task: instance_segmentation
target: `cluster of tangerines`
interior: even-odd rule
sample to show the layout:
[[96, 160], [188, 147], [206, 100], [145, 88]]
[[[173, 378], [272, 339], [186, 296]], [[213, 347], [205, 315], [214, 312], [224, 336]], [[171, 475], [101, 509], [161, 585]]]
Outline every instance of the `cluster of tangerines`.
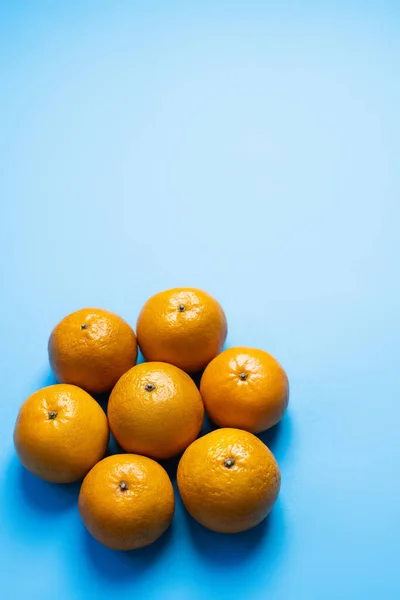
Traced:
[[[272, 452], [254, 435], [275, 425], [282, 417], [288, 402], [288, 381], [284, 370], [272, 356], [264, 351], [245, 347], [232, 348], [221, 352], [227, 333], [226, 317], [219, 303], [209, 294], [195, 288], [179, 288], [155, 294], [144, 306], [137, 321], [137, 337], [128, 323], [114, 313], [100, 309], [83, 309], [66, 316], [52, 331], [48, 345], [50, 364], [59, 383], [37, 390], [21, 406], [14, 430], [14, 441], [21, 463], [35, 475], [50, 482], [67, 483], [83, 479], [79, 497], [79, 511], [88, 531], [99, 541], [112, 549], [129, 550], [152, 544], [169, 527], [174, 513], [174, 490], [167, 473], [158, 462], [183, 453], [178, 465], [177, 484], [185, 507], [198, 522], [215, 531], [230, 533], [242, 531], [259, 524], [272, 509], [280, 489], [280, 472]], [[203, 422], [204, 409], [219, 428], [197, 440]], [[124, 453], [105, 457], [111, 431]], [[111, 392], [106, 415], [92, 395]], [[188, 373], [203, 371], [199, 390]], [[147, 362], [136, 365], [138, 345]]]

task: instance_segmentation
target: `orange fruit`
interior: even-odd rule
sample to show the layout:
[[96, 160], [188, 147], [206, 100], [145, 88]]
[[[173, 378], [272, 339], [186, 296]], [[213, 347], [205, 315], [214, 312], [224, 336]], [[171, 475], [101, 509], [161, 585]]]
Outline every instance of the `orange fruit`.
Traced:
[[59, 381], [74, 384], [92, 393], [101, 393], [110, 391], [122, 374], [136, 364], [137, 354], [137, 343], [135, 334], [131, 327], [120, 317], [112, 312], [101, 309], [86, 308], [77, 311], [64, 318], [55, 328], [51, 334], [48, 345], [50, 364], [55, 375]]
[[73, 385], [65, 384], [55, 384], [41, 389], [32, 394], [24, 403], [19, 412], [14, 431], [14, 442], [19, 459], [27, 469], [39, 477], [50, 482], [65, 483], [76, 481], [84, 477], [88, 472], [105, 454], [109, 438], [109, 430], [106, 415], [96, 401], [85, 391]]
[[246, 530], [259, 524], [270, 512], [278, 496], [280, 485], [280, 474], [278, 466], [272, 453], [259, 439], [252, 434], [242, 430], [227, 428], [214, 431], [195, 441], [186, 450], [179, 463], [177, 476], [178, 486], [184, 505], [193, 518], [209, 529], [224, 533], [234, 533]]
[[94, 466], [83, 481], [79, 497], [79, 510], [85, 526], [96, 540], [115, 550], [130, 550], [149, 545], [161, 536], [170, 525], [174, 512], [174, 491], [170, 480], [165, 470], [157, 463], [149, 458], [137, 455], [115, 455], [106, 458]]
[[189, 375], [172, 365], [158, 362], [138, 364], [122, 376], [114, 388], [109, 399], [108, 414], [111, 431], [123, 449], [128, 452], [142, 454], [158, 459], [167, 459], [182, 451], [197, 437], [202, 425], [204, 414], [204, 406], [199, 391]]
[[225, 350], [208, 365], [201, 378], [200, 391], [208, 414], [212, 421], [219, 426], [241, 428], [253, 433], [259, 433], [271, 427], [279, 422], [287, 408], [289, 396], [289, 386], [286, 374], [282, 367], [271, 355], [264, 351], [245, 347], [238, 347]]
[[156, 294], [147, 301], [140, 313], [137, 323], [138, 343], [143, 354], [147, 360], [171, 363], [187, 372], [195, 372], [204, 368], [221, 350], [227, 336], [227, 324], [225, 315], [220, 305], [214, 298], [204, 291], [193, 288], [176, 288]]

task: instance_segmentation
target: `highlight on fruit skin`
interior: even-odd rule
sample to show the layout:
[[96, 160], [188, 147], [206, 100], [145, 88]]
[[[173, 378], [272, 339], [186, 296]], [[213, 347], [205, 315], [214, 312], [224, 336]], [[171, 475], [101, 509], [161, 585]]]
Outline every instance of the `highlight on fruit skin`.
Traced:
[[137, 323], [137, 333], [139, 346], [144, 357], [150, 361], [166, 362], [174, 365], [189, 373], [193, 373], [201, 370], [221, 351], [227, 335], [227, 321], [223, 310], [218, 301], [205, 291], [195, 288], [175, 288], [155, 294], [147, 301], [140, 312]]
[[48, 344], [48, 350], [50, 365], [58, 381], [76, 385], [93, 394], [98, 394], [110, 391], [120, 377], [124, 373], [136, 364], [138, 350], [136, 336], [129, 324], [113, 312], [96, 308], [84, 308], [68, 315], [59, 322], [51, 333]]
[[133, 550], [152, 544], [169, 528], [173, 517], [175, 503], [173, 487], [168, 475], [161, 465], [147, 457], [131, 454], [108, 456], [94, 466], [85, 478], [81, 487], [78, 504], [81, 517], [90, 534], [99, 542], [112, 549], [123, 551]]
[[178, 488], [183, 502], [190, 515], [202, 525], [214, 531], [224, 533], [236, 533], [255, 527], [270, 513], [278, 497], [281, 479], [278, 465], [272, 453], [257, 437], [246, 431], [230, 428], [216, 430], [194, 441], [184, 453], [179, 463], [177, 475]]
[[259, 433], [277, 424], [282, 418], [287, 408], [289, 399], [289, 384], [287, 376], [284, 370], [277, 360], [270, 354], [260, 349], [245, 347], [235, 347], [225, 350], [210, 362], [204, 371], [200, 384], [200, 391], [209, 417], [215, 424], [221, 427], [231, 427], [243, 429], [253, 433]]
[[56, 384], [41, 389], [29, 396], [20, 408], [14, 430], [14, 442], [18, 457], [25, 468], [37, 476], [47, 481], [57, 483], [70, 483], [82, 479], [95, 464], [104, 457], [109, 439], [109, 429], [106, 415], [99, 405], [88, 393], [74, 385], [66, 384]]
[[174, 365], [158, 362], [147, 362], [135, 366], [122, 376], [115, 386], [110, 396], [108, 406], [108, 417], [111, 430], [118, 443], [125, 451], [144, 455], [158, 460], [171, 458], [184, 450], [197, 436], [201, 429], [204, 417], [204, 405], [199, 390], [189, 375]]

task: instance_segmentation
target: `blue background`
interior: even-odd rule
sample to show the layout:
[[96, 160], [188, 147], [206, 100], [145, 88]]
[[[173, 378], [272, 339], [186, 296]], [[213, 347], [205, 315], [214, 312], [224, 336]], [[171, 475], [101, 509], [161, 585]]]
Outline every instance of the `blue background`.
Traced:
[[[0, 596], [5, 599], [77, 600], [121, 597], [172, 600], [240, 599], [299, 600], [394, 600], [400, 597], [399, 369], [400, 9], [397, 2], [245, 1], [22, 1], [0, 2], [0, 195], [1, 326], [0, 512]], [[179, 500], [172, 528], [156, 545], [136, 553], [118, 554], [99, 546], [84, 530], [76, 506], [79, 485], [55, 487], [35, 479], [20, 467], [12, 445], [12, 432], [19, 405], [31, 392], [53, 381], [47, 362], [47, 340], [52, 327], [68, 312], [91, 304], [118, 312], [134, 326], [141, 306], [152, 293], [181, 284], [202, 287], [218, 297], [225, 309], [229, 324], [228, 345], [258, 345], [275, 355], [287, 369], [291, 385], [291, 406], [281, 425], [263, 437], [277, 456], [284, 480], [279, 501], [267, 523], [245, 534], [227, 538], [204, 530], [187, 517]]]

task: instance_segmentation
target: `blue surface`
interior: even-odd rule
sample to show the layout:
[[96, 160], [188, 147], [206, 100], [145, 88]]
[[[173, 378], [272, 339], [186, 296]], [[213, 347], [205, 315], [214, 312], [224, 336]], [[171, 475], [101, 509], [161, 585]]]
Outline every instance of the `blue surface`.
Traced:
[[[80, 600], [118, 597], [169, 600], [243, 599], [248, 600], [394, 600], [400, 597], [399, 423], [400, 411], [399, 349], [400, 85], [400, 8], [397, 2], [333, 2], [122, 1], [10, 2], [0, 2], [1, 97], [0, 104], [1, 417], [0, 424], [0, 597], [5, 599]], [[27, 395], [52, 381], [45, 348], [53, 324], [72, 310], [92, 304], [116, 311], [134, 325], [141, 306], [152, 293], [176, 285], [195, 285], [211, 292], [223, 303], [229, 322], [228, 345], [254, 345], [272, 352], [288, 370], [291, 386], [291, 408], [281, 425], [266, 437], [280, 464], [284, 481], [279, 501], [267, 523], [245, 534], [227, 538], [204, 530], [186, 516], [179, 500], [172, 529], [153, 547], [131, 554], [112, 553], [86, 535], [76, 507], [78, 487], [59, 487], [40, 482], [20, 468], [12, 446], [12, 431], [18, 408]]]

